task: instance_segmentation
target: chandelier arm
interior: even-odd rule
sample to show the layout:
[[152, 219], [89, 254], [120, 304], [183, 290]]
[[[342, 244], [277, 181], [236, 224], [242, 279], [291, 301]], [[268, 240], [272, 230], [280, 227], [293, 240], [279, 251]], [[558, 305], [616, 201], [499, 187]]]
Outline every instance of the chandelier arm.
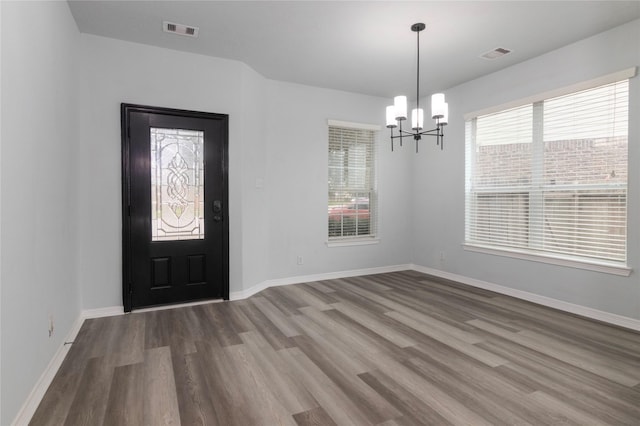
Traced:
[[403, 130], [399, 131], [402, 133], [395, 135], [390, 136], [394, 139], [401, 138], [407, 136], [417, 137], [422, 136], [433, 136], [440, 137], [444, 136], [441, 128], [437, 128], [433, 129], [419, 132], [415, 131], [411, 132]]
[[411, 134], [420, 135], [435, 136], [439, 136], [442, 132], [441, 127], [440, 127], [429, 130], [425, 130], [420, 132], [413, 133]]
[[391, 136], [395, 139], [396, 138], [401, 138], [407, 136], [414, 136], [419, 133], [411, 131], [400, 130], [398, 135]]

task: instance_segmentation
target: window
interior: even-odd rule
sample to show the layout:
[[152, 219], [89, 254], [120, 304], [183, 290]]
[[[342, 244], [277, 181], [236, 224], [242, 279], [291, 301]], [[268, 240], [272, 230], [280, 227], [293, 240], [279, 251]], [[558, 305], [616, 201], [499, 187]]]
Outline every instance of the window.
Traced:
[[627, 214], [627, 178], [629, 81], [626, 79], [540, 100], [531, 103], [482, 115], [466, 117], [466, 192], [465, 237], [467, 245], [574, 260], [581, 262], [626, 264]]
[[196, 130], [159, 128], [150, 127], [151, 199], [151, 241], [172, 241], [194, 239], [205, 239], [204, 201], [204, 162], [203, 158], [204, 132]]
[[333, 121], [329, 121], [328, 166], [328, 236], [330, 241], [361, 239], [374, 237], [376, 232], [376, 191], [375, 168], [375, 143], [379, 127], [375, 126]]

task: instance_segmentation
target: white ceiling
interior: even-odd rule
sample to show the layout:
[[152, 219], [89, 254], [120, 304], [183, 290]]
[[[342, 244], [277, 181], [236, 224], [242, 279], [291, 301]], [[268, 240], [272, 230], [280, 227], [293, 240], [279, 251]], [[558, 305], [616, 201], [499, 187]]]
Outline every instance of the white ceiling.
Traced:
[[[70, 9], [81, 32], [206, 55], [242, 61], [267, 78], [386, 97], [402, 93], [414, 98], [416, 73], [416, 34], [409, 29], [413, 23], [424, 22], [427, 27], [421, 34], [421, 96], [433, 93], [509, 66], [633, 20], [640, 18], [640, 1], [384, 1], [70, 1]], [[199, 37], [195, 39], [162, 32], [162, 20], [199, 27]], [[498, 47], [510, 48], [513, 53], [492, 61], [480, 58], [481, 54]]]

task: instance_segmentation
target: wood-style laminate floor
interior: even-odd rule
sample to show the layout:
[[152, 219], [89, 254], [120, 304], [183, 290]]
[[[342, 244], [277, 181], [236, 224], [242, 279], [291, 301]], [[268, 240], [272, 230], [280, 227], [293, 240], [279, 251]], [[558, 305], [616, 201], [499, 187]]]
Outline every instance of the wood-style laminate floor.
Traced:
[[31, 425], [336, 425], [592, 425], [640, 425], [640, 334], [486, 291], [452, 283], [439, 282], [416, 272], [409, 271], [272, 288], [245, 300], [87, 320], [33, 418]]

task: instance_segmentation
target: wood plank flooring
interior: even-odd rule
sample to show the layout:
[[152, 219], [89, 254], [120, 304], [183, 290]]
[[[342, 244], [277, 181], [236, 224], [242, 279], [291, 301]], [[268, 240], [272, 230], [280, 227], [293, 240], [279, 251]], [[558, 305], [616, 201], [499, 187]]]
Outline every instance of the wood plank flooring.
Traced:
[[31, 425], [385, 425], [640, 425], [640, 334], [490, 292], [436, 279], [413, 271], [408, 271], [271, 288], [245, 300], [87, 320], [31, 421]]

